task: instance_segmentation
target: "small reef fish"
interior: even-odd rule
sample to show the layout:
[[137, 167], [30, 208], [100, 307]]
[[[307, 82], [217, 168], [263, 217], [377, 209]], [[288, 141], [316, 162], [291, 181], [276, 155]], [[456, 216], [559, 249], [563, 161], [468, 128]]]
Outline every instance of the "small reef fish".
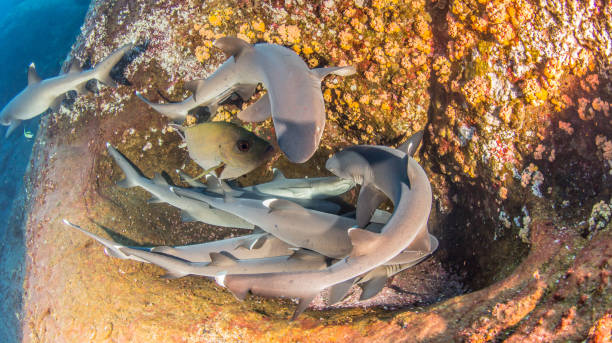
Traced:
[[208, 172], [215, 171], [217, 177], [221, 179], [231, 179], [236, 178], [249, 172], [268, 160], [274, 155], [274, 149], [270, 144], [253, 133], [237, 125], [227, 122], [206, 122], [189, 127], [179, 127], [183, 132], [189, 155], [195, 162]]
[[154, 196], [148, 202], [153, 203], [164, 202], [180, 209], [184, 221], [190, 221], [197, 220], [208, 224], [217, 226], [250, 229], [254, 229], [254, 225], [232, 214], [213, 208], [202, 206], [202, 202], [178, 196], [172, 192], [168, 183], [160, 174], [156, 174], [153, 180], [147, 178], [124, 156], [109, 143], [107, 143], [107, 151], [123, 171], [125, 178], [117, 183], [120, 187], [129, 188], [138, 186], [144, 189]]
[[125, 248], [118, 248], [121, 252], [129, 256], [135, 256], [165, 269], [168, 272], [163, 277], [169, 279], [179, 278], [188, 275], [192, 275], [208, 277], [214, 277], [219, 271], [226, 271], [230, 274], [246, 274], [308, 270], [318, 270], [327, 267], [327, 258], [319, 254], [304, 249], [300, 249], [288, 256], [283, 256], [249, 259], [239, 259], [226, 252], [210, 253], [210, 258], [211, 262], [191, 262], [172, 256], [145, 251], [137, 249]]
[[0, 113], [0, 124], [6, 126], [10, 126], [7, 131], [5, 137], [7, 137], [19, 126], [22, 121], [33, 118], [51, 108], [55, 110], [58, 108], [68, 91], [75, 90], [80, 94], [87, 91], [86, 85], [89, 80], [95, 79], [108, 86], [115, 87], [116, 83], [110, 76], [111, 69], [120, 61], [124, 54], [131, 50], [135, 46], [132, 44], [127, 44], [115, 51], [99, 63], [92, 69], [82, 71], [75, 62], [67, 73], [44, 80], [37, 74], [34, 63], [29, 66], [28, 73], [28, 86], [12, 99], [3, 109]]
[[[371, 190], [360, 194], [357, 205], [359, 219], [360, 201], [367, 200], [361, 198], [374, 191], [382, 193], [391, 200], [395, 208], [389, 221], [378, 234], [358, 228], [349, 229], [348, 234], [353, 248], [349, 256], [325, 269], [318, 271], [279, 273], [270, 273], [247, 275], [219, 273], [215, 278], [218, 284], [227, 288], [239, 299], [244, 299], [249, 291], [253, 294], [274, 297], [289, 297], [301, 299], [294, 314], [294, 319], [305, 310], [315, 296], [324, 289], [343, 282], [347, 282], [387, 262], [405, 250], [431, 251], [431, 242], [426, 227], [432, 204], [432, 191], [427, 175], [418, 163], [404, 151], [381, 146], [355, 146], [339, 151], [326, 162], [326, 168], [339, 177], [349, 178]], [[370, 211], [368, 203], [362, 210]]]
[[355, 182], [352, 180], [342, 179], [335, 176], [331, 177], [303, 178], [287, 179], [281, 171], [273, 168], [274, 177], [272, 181], [265, 183], [241, 188], [242, 189], [268, 196], [274, 196], [287, 198], [312, 199], [310, 200], [323, 199], [338, 196], [346, 192], [355, 187]]
[[214, 46], [220, 49], [230, 56], [208, 79], [187, 82], [185, 88], [193, 92], [194, 104], [207, 104], [217, 101], [221, 94], [227, 94], [228, 90], [235, 91], [239, 86], [242, 99], [248, 99], [255, 91], [257, 84], [262, 83], [268, 92], [252, 105], [237, 115], [241, 120], [257, 122], [272, 117], [279, 145], [290, 161], [300, 163], [307, 161], [314, 153], [319, 144], [325, 125], [325, 113], [324, 102], [321, 90], [321, 80], [330, 73], [344, 76], [353, 75], [356, 71], [353, 66], [309, 69], [305, 62], [292, 50], [280, 45], [266, 43], [252, 44], [235, 37], [224, 37], [213, 42]]

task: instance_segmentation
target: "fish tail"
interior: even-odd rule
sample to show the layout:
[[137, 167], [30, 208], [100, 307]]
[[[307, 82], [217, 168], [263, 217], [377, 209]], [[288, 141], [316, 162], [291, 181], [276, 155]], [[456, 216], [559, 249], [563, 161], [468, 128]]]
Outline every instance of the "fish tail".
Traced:
[[116, 64], [122, 59], [124, 55], [134, 47], [134, 43], [129, 43], [116, 50], [110, 55], [96, 65], [94, 69], [94, 78], [98, 80], [107, 86], [112, 87], [116, 87], [117, 83], [110, 75], [111, 71]]
[[143, 177], [140, 172], [136, 167], [132, 165], [130, 161], [117, 150], [109, 143], [107, 143], [107, 151], [116, 162], [122, 170], [126, 177], [122, 180], [116, 183], [119, 186], [125, 188], [129, 188], [141, 185], [140, 179]]

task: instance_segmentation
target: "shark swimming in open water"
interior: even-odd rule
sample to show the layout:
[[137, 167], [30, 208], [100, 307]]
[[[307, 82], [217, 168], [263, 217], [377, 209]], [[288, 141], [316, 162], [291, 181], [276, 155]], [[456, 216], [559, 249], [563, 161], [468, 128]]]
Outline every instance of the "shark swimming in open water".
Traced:
[[[292, 50], [280, 45], [266, 43], [252, 44], [235, 37], [225, 37], [214, 40], [213, 45], [226, 53], [230, 57], [207, 79], [187, 82], [185, 88], [193, 92], [193, 104], [201, 105], [213, 103], [240, 87], [242, 99], [249, 98], [255, 91], [256, 85], [262, 82], [268, 93], [246, 109], [238, 114], [239, 119], [246, 121], [262, 121], [272, 116], [279, 146], [291, 162], [300, 163], [307, 161], [314, 153], [319, 144], [325, 125], [326, 114], [321, 88], [321, 80], [330, 73], [345, 76], [354, 74], [357, 70], [352, 66], [309, 69], [306, 63]], [[163, 104], [174, 109], [167, 111], [160, 105], [155, 105], [148, 102], [155, 109], [171, 117], [170, 113], [176, 109], [177, 104]]]
[[0, 113], [0, 124], [6, 126], [10, 126], [7, 131], [5, 137], [7, 137], [19, 126], [22, 121], [35, 117], [50, 108], [57, 109], [68, 91], [75, 90], [80, 94], [86, 91], [86, 85], [89, 80], [96, 79], [108, 86], [115, 87], [117, 83], [111, 78], [110, 73], [112, 69], [121, 59], [125, 54], [133, 48], [134, 44], [127, 44], [116, 50], [110, 55], [100, 62], [92, 69], [82, 71], [75, 62], [68, 72], [64, 74], [44, 80], [37, 74], [34, 63], [29, 66], [28, 73], [28, 85], [5, 106]]
[[[352, 179], [368, 191], [361, 191], [358, 201], [358, 221], [360, 217], [359, 211], [372, 214], [374, 203], [362, 198], [380, 192], [390, 199], [394, 205], [394, 211], [389, 221], [382, 229], [380, 233], [375, 233], [358, 228], [351, 228], [348, 233], [353, 248], [349, 256], [325, 269], [318, 271], [279, 273], [269, 273], [250, 275], [228, 275], [220, 272], [215, 278], [218, 284], [227, 288], [239, 299], [244, 299], [248, 292], [262, 296], [299, 298], [299, 304], [294, 314], [293, 319], [304, 311], [315, 296], [325, 288], [344, 282], [351, 283], [354, 278], [384, 264], [405, 250], [424, 251], [431, 251], [431, 241], [426, 229], [432, 202], [432, 191], [427, 175], [419, 164], [404, 151], [382, 146], [353, 146], [338, 152], [327, 161], [326, 168], [339, 177]], [[366, 200], [367, 206], [359, 206], [359, 202]]]

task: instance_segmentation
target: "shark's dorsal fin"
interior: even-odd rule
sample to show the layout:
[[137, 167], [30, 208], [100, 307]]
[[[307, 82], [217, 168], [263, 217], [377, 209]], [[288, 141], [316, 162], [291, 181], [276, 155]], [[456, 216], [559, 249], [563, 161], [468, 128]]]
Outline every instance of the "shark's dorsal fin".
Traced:
[[285, 180], [286, 178], [282, 171], [276, 168], [273, 168], [273, 181]]
[[356, 278], [352, 278], [345, 281], [334, 285], [330, 288], [329, 295], [328, 303], [331, 305], [335, 304], [345, 299], [347, 294], [353, 285]]
[[166, 179], [159, 173], [155, 173], [153, 179], [152, 178], [153, 183], [157, 184], [158, 185], [168, 185], [168, 183]]
[[375, 246], [377, 242], [381, 239], [382, 235], [358, 228], [351, 228], [348, 230], [348, 234], [351, 241], [353, 247], [350, 256], [355, 257], [371, 253], [371, 246]]
[[270, 94], [266, 93], [254, 103], [238, 113], [238, 118], [243, 121], [248, 122], [261, 122], [266, 120], [271, 117], [271, 107], [269, 95]]
[[292, 211], [306, 214], [309, 213], [305, 208], [298, 204], [294, 202], [284, 199], [268, 199], [263, 201], [263, 205], [269, 208], [269, 213], [277, 211]]
[[78, 73], [82, 72], [82, 68], [79, 66], [77, 61], [73, 61], [70, 66], [69, 71], [68, 69], [68, 74], [77, 73]]
[[233, 256], [227, 252], [224, 251], [219, 253], [217, 252], [212, 252], [209, 254], [211, 259], [210, 266], [229, 266], [234, 265], [237, 263], [237, 259]]
[[213, 46], [222, 50], [228, 57], [233, 56], [236, 63], [240, 55], [245, 51], [253, 49], [253, 45], [239, 38], [235, 37], [223, 37], [218, 39], [213, 42]]
[[203, 79], [197, 79], [195, 80], [189, 81], [184, 84], [184, 88], [189, 91], [192, 92], [194, 100], [196, 100], [197, 102], [196, 96], [197, 90], [201, 84], [205, 82], [205, 80]]
[[41, 82], [42, 79], [38, 74], [36, 70], [35, 64], [33, 62], [29, 65], [28, 70], [28, 85], [32, 85]]
[[335, 67], [319, 68], [311, 69], [311, 73], [316, 76], [320, 81], [326, 76], [330, 74], [334, 74], [340, 76], [348, 76], [352, 75], [356, 73], [356, 68], [353, 66], [346, 66], [342, 67]]
[[424, 131], [422, 130], [417, 132], [411, 136], [403, 143], [398, 146], [397, 149], [403, 152], [412, 157], [414, 156], [422, 140]]
[[370, 221], [374, 212], [377, 208], [386, 198], [386, 196], [372, 184], [366, 184], [362, 186], [359, 194], [357, 202], [356, 215], [357, 225], [360, 227], [366, 227]]

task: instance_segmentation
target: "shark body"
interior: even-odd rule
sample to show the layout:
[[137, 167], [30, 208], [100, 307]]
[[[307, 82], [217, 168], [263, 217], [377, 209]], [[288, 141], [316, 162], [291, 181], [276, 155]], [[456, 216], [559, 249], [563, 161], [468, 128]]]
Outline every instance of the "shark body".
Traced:
[[[186, 83], [186, 88], [193, 92], [193, 103], [198, 105], [213, 103], [239, 88], [242, 99], [248, 99], [254, 94], [257, 84], [262, 83], [269, 92], [237, 116], [244, 121], [262, 121], [271, 116], [273, 120], [278, 142], [281, 149], [291, 162], [302, 163], [310, 158], [318, 146], [325, 126], [325, 107], [320, 85], [323, 78], [329, 74], [350, 75], [356, 72], [354, 67], [337, 67], [309, 69], [305, 62], [292, 50], [276, 44], [262, 43], [253, 45], [235, 37], [224, 37], [217, 40], [212, 44], [230, 56], [210, 77], [204, 80], [196, 80]], [[156, 111], [167, 112], [164, 108], [157, 106]], [[166, 104], [170, 107], [176, 108], [177, 104]], [[185, 109], [190, 105], [182, 104]]]
[[[379, 192], [391, 199], [395, 208], [389, 221], [382, 229], [380, 234], [357, 228], [350, 228], [349, 235], [353, 249], [347, 257], [325, 269], [318, 271], [258, 274], [254, 275], [228, 275], [221, 273], [216, 277], [217, 283], [228, 288], [237, 298], [244, 299], [248, 292], [262, 296], [299, 298], [300, 302], [294, 314], [294, 319], [306, 308], [315, 296], [325, 288], [345, 282], [351, 284], [354, 278], [384, 264], [405, 250], [424, 251], [431, 251], [431, 241], [425, 227], [431, 210], [432, 196], [431, 187], [426, 174], [416, 161], [402, 151], [382, 146], [353, 146], [342, 151], [329, 158], [326, 168], [339, 177], [351, 178], [363, 186], [358, 201], [358, 221], [360, 216], [359, 211], [373, 213], [372, 202], [362, 198], [370, 193]], [[359, 201], [367, 201], [368, 206], [359, 206]]]
[[28, 73], [28, 86], [17, 95], [4, 107], [0, 113], [0, 124], [6, 126], [10, 126], [6, 133], [7, 138], [22, 121], [35, 117], [50, 108], [57, 109], [65, 97], [66, 93], [71, 90], [77, 90], [78, 94], [86, 91], [86, 84], [89, 80], [94, 79], [98, 80], [108, 86], [116, 86], [116, 82], [110, 77], [110, 70], [120, 61], [124, 54], [133, 48], [133, 44], [128, 44], [116, 50], [93, 68], [82, 72], [75, 63], [68, 73], [47, 79], [42, 79], [37, 73], [33, 63], [29, 66]]

